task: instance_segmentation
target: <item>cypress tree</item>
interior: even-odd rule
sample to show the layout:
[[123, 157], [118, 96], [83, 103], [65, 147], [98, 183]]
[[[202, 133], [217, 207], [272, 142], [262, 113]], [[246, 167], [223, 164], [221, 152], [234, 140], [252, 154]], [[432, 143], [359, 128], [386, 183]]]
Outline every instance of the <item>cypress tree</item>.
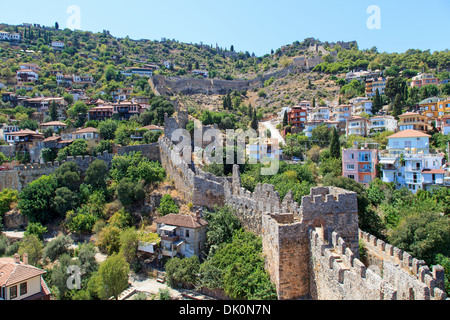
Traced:
[[382, 100], [378, 89], [376, 89], [376, 91], [374, 99], [372, 106], [372, 113], [375, 114], [381, 110], [382, 106]]
[[50, 114], [50, 118], [51, 116], [52, 121], [56, 121], [58, 117], [57, 108], [55, 101], [53, 101], [51, 107]]
[[287, 110], [285, 110], [283, 120], [283, 125], [284, 127], [288, 125], [288, 114]]
[[256, 109], [253, 110], [253, 111], [251, 123], [251, 128], [255, 130], [259, 129], [258, 128], [258, 122], [257, 118]]
[[339, 135], [335, 126], [331, 135], [330, 153], [331, 157], [335, 158], [337, 159], [341, 157], [341, 151], [339, 139]]
[[397, 94], [394, 100], [393, 108], [393, 112], [392, 114], [398, 121], [398, 115], [402, 114], [402, 102], [401, 95], [399, 94]]

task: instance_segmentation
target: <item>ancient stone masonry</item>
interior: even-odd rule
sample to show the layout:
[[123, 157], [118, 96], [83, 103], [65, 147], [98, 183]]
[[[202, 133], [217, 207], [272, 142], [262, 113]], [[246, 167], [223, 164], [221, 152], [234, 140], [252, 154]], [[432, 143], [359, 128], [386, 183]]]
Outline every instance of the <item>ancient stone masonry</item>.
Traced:
[[143, 157], [145, 157], [151, 160], [151, 161], [155, 161], [160, 162], [159, 145], [158, 143], [154, 143], [152, 144], [135, 145], [131, 146], [124, 146], [118, 147], [117, 153], [118, 155], [122, 155], [127, 154], [131, 152], [141, 152]]
[[224, 182], [231, 179], [223, 177], [217, 177], [209, 173], [206, 173], [191, 164], [186, 163], [180, 155], [180, 151], [166, 136], [159, 138], [160, 154], [161, 163], [166, 172], [168, 178], [173, 180], [177, 189], [187, 201], [199, 206], [203, 206], [208, 208], [212, 208], [216, 205], [224, 205]]
[[[168, 95], [176, 93], [180, 93], [185, 95], [196, 94], [200, 93], [209, 95], [214, 94], [224, 95], [231, 91], [236, 90], [240, 91], [263, 87], [265, 81], [272, 77], [276, 78], [282, 78], [288, 75], [288, 74], [300, 72], [307, 67], [310, 67], [309, 59], [305, 59], [309, 61], [302, 61], [302, 63], [295, 63], [292, 65], [281, 70], [265, 74], [250, 80], [234, 80], [212, 79], [187, 78], [173, 77], [167, 77], [159, 75], [152, 76], [152, 80], [153, 86], [157, 92], [163, 95]], [[315, 65], [314, 61], [311, 65]]]
[[444, 289], [445, 291], [445, 282], [444, 268], [439, 265], [433, 266], [431, 271], [423, 260], [419, 260], [413, 257], [408, 253], [385, 242], [367, 233], [360, 230], [360, 239], [364, 245], [367, 251], [367, 257], [368, 263], [377, 267], [383, 275], [383, 277], [397, 289], [397, 294], [399, 299], [434, 299], [439, 300], [445, 297]]
[[[235, 166], [231, 183], [225, 182], [225, 203], [236, 211], [237, 215], [246, 229], [262, 236], [263, 249], [266, 259], [266, 267], [276, 287], [280, 299], [360, 299], [375, 300], [384, 299], [388, 300], [403, 299], [445, 299], [446, 295], [443, 291], [444, 273], [442, 266], [434, 266], [431, 273], [422, 260], [418, 261], [406, 253], [394, 248], [360, 231], [358, 227], [358, 210], [356, 193], [333, 187], [325, 187], [313, 188], [310, 195], [303, 197], [300, 205], [293, 200], [291, 192], [282, 201], [272, 185], [258, 185], [253, 193], [241, 187], [238, 167]], [[359, 238], [368, 243], [366, 247], [371, 261], [378, 261], [375, 266], [366, 267], [359, 259]]]
[[44, 175], [49, 175], [62, 164], [66, 162], [76, 162], [80, 171], [84, 173], [92, 162], [98, 159], [103, 160], [110, 167], [114, 155], [105, 151], [103, 154], [99, 153], [96, 157], [87, 156], [67, 157], [66, 161], [59, 162], [57, 161], [44, 164], [33, 164], [16, 166], [13, 171], [6, 171], [0, 172], [0, 191], [4, 188], [8, 188], [21, 191], [23, 187]]

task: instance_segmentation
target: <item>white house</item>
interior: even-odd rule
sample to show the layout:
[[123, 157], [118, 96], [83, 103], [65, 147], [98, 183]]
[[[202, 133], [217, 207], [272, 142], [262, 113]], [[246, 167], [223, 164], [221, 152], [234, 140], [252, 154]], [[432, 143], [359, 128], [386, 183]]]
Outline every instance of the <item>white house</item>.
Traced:
[[204, 77], [208, 77], [208, 71], [206, 70], [199, 70], [195, 69], [197, 70], [192, 70], [192, 74], [200, 75]]
[[352, 106], [352, 115], [356, 116], [360, 116], [363, 112], [369, 115], [372, 115], [372, 101], [371, 101], [365, 97], [356, 97], [358, 98], [354, 98], [349, 101]]
[[389, 142], [386, 150], [380, 152], [380, 162], [383, 182], [394, 182], [397, 188], [406, 187], [415, 194], [420, 189], [427, 189], [434, 185], [440, 184], [440, 173], [442, 169], [442, 163], [444, 158], [444, 154], [436, 154], [430, 153], [429, 146], [429, 139], [431, 136], [422, 132], [408, 129], [399, 132], [388, 137]]
[[202, 218], [198, 211], [196, 216], [177, 214], [169, 214], [155, 220], [157, 227], [157, 233], [161, 238], [160, 246], [161, 246], [160, 256], [174, 257], [178, 255], [182, 255], [186, 257], [191, 257], [195, 255], [200, 257], [204, 255], [204, 250], [206, 246], [206, 234], [208, 227], [208, 222]]
[[369, 118], [369, 126], [370, 134], [375, 134], [380, 132], [389, 131], [395, 132], [397, 129], [398, 125], [398, 121], [392, 116], [386, 115], [382, 115], [384, 116], [376, 116]]
[[4, 300], [8, 301], [15, 300], [50, 300], [51, 293], [45, 281], [42, 276], [47, 272], [28, 264], [28, 256], [25, 252], [23, 256], [23, 262], [20, 261], [20, 257], [17, 253], [13, 258], [0, 258], [0, 300]]
[[54, 50], [63, 50], [65, 45], [64, 42], [60, 41], [52, 41], [51, 46]]
[[347, 118], [346, 123], [346, 136], [352, 135], [365, 136], [367, 135], [368, 131], [368, 120], [360, 116], [355, 116]]

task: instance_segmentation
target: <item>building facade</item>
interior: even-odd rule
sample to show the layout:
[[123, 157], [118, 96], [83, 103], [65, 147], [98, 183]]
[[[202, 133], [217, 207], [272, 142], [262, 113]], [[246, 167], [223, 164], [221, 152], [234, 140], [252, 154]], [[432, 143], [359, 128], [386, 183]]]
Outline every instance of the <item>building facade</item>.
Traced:
[[[429, 170], [438, 170], [442, 169], [444, 154], [431, 153], [429, 147], [429, 139], [431, 136], [422, 132], [408, 129], [399, 132], [388, 137], [388, 145], [386, 150], [380, 152], [380, 162], [383, 182], [394, 182], [397, 188], [406, 187], [415, 194], [420, 189], [424, 189], [425, 185], [430, 186], [429, 182], [438, 180], [433, 178], [433, 172], [429, 173]], [[427, 176], [431, 173], [431, 177]]]
[[342, 149], [343, 171], [343, 176], [354, 180], [360, 183], [367, 184], [374, 180], [377, 176], [378, 154], [378, 150], [376, 149], [360, 148], [362, 149], [354, 148], [350, 149]]

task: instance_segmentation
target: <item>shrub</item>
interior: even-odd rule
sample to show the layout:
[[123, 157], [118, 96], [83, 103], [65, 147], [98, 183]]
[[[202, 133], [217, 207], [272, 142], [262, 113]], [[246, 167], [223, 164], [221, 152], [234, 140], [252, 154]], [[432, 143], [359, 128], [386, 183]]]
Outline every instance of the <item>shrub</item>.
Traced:
[[40, 223], [36, 223], [30, 222], [28, 225], [26, 230], [24, 234], [26, 236], [31, 235], [35, 235], [41, 240], [43, 240], [43, 234], [47, 232], [47, 228], [45, 227]]
[[163, 196], [161, 200], [160, 205], [158, 208], [158, 212], [162, 215], [166, 215], [172, 213], [179, 213], [179, 208], [178, 206], [173, 199], [169, 194], [167, 194]]
[[70, 237], [66, 235], [59, 235], [59, 236], [52, 240], [45, 246], [44, 251], [44, 259], [49, 259], [50, 261], [54, 261], [58, 259], [61, 255], [69, 252], [69, 248], [73, 243], [73, 241]]

